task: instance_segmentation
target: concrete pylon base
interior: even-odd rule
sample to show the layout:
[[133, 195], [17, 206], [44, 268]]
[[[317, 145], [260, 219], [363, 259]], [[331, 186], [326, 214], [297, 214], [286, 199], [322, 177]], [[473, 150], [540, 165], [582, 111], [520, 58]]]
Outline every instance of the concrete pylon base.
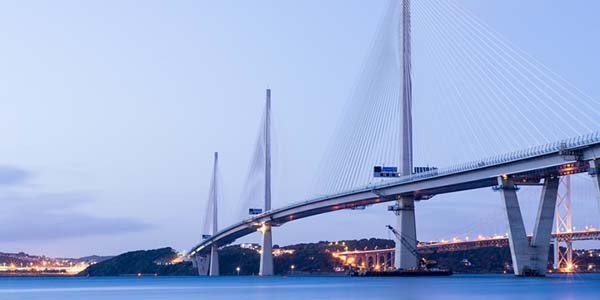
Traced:
[[598, 158], [591, 161], [590, 162], [590, 171], [594, 186], [595, 186], [596, 194], [596, 198], [599, 210], [600, 208], [600, 158]]
[[212, 276], [219, 276], [219, 263], [218, 250], [218, 246], [214, 244], [211, 247], [210, 262], [210, 266], [209, 275]]
[[396, 239], [394, 263], [394, 268], [406, 270], [417, 268], [417, 258], [413, 252], [417, 249], [417, 242], [416, 227], [415, 214], [414, 199], [411, 197], [401, 197], [398, 201], [398, 210], [395, 212], [397, 216], [397, 229], [404, 239], [404, 243]]
[[197, 268], [199, 276], [207, 276], [209, 272], [209, 258], [208, 256], [204, 256], [196, 255], [191, 258], [192, 260], [193, 265]]
[[548, 256], [556, 204], [557, 195], [559, 182], [559, 178], [545, 178], [532, 239], [531, 244], [527, 237], [517, 196], [517, 188], [513, 182], [507, 177], [499, 177], [498, 181], [501, 192], [509, 227], [509, 243], [514, 272], [518, 276], [544, 276], [547, 270]]
[[270, 276], [274, 275], [273, 261], [272, 248], [272, 235], [271, 226], [265, 223], [261, 229], [263, 235], [261, 255], [260, 256], [260, 261], [259, 276]]

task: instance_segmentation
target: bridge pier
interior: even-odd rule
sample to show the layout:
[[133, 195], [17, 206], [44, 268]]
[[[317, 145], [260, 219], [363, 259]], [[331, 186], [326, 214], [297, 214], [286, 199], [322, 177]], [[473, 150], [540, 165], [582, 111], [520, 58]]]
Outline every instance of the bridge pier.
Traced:
[[414, 253], [417, 248], [416, 226], [415, 215], [414, 198], [402, 196], [398, 202], [398, 207], [395, 213], [397, 217], [397, 228], [402, 237], [402, 241], [398, 240], [396, 241], [395, 250], [394, 267], [397, 269], [413, 269], [417, 267], [417, 258]]
[[211, 248], [210, 259], [210, 263], [209, 276], [219, 276], [219, 262], [218, 251], [218, 247], [216, 244], [212, 244]]
[[207, 276], [209, 272], [209, 258], [206, 256], [196, 255], [191, 258], [191, 259], [193, 266], [193, 267], [197, 268], [199, 276]]
[[559, 178], [545, 178], [532, 239], [528, 240], [517, 196], [517, 187], [507, 176], [498, 177], [499, 186], [504, 204], [509, 227], [509, 243], [514, 272], [518, 276], [544, 276], [547, 269], [547, 264], [557, 196], [559, 182]]
[[595, 187], [596, 191], [596, 198], [599, 210], [600, 208], [600, 158], [596, 158], [596, 159], [590, 161], [590, 169], [589, 173], [593, 179], [593, 183]]
[[259, 276], [270, 276], [274, 275], [273, 265], [272, 242], [272, 233], [270, 224], [264, 223], [260, 230], [263, 234], [262, 247], [260, 258]]

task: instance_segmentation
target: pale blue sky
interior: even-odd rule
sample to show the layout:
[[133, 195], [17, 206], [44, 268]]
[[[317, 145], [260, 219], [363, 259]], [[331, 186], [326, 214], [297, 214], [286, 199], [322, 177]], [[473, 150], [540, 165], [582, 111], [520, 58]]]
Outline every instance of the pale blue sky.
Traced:
[[[95, 254], [116, 254], [127, 250], [171, 246], [186, 251], [199, 240], [214, 150], [221, 153], [224, 195], [221, 226], [232, 223], [238, 215], [238, 201], [262, 111], [265, 87], [272, 87], [278, 172], [283, 175], [276, 183], [273, 207], [297, 201], [311, 181], [344, 102], [350, 93], [384, 8], [385, 1], [338, 0], [322, 1], [254, 1], [4, 1], [0, 3], [0, 83], [0, 198], [2, 202], [0, 251], [24, 251], [37, 254], [72, 256]], [[600, 68], [598, 35], [600, 2], [580, 0], [560, 4], [549, 0], [520, 1], [516, 0], [456, 0], [507, 38], [596, 99], [600, 98], [597, 72]], [[388, 235], [382, 226], [394, 220], [382, 205], [363, 211], [341, 212], [302, 220], [274, 230], [274, 243], [345, 239]], [[459, 233], [500, 209], [498, 195], [489, 194], [464, 193], [450, 197], [440, 197], [418, 206], [418, 234], [425, 240]], [[579, 219], [597, 223], [600, 216], [594, 203], [581, 204], [581, 210], [594, 211]], [[503, 232], [500, 219], [481, 233]]]

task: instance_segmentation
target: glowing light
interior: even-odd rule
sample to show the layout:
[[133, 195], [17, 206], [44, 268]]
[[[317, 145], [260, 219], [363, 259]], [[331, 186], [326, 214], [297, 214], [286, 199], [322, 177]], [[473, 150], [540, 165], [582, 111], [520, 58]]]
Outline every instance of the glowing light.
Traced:
[[273, 254], [276, 258], [277, 257], [285, 255], [289, 255], [294, 254], [295, 250], [291, 249], [284, 249], [278, 248], [273, 250]]
[[561, 269], [561, 272], [572, 273], [576, 267], [577, 266], [571, 263], [568, 263], [565, 268]]
[[262, 223], [261, 226], [262, 227], [259, 227], [258, 231], [264, 234], [268, 229], [268, 225], [266, 223]]

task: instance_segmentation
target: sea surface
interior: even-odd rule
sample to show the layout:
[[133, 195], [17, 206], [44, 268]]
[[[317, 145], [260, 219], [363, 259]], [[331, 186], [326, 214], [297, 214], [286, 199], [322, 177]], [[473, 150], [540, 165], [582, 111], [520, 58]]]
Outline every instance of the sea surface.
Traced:
[[97, 278], [0, 278], [0, 300], [18, 299], [42, 299], [46, 300], [61, 299], [126, 299], [130, 300], [143, 299], [208, 299], [212, 300], [227, 299], [240, 299], [244, 300], [259, 299], [279, 300], [308, 299], [363, 299], [513, 299], [600, 299], [600, 275], [587, 274], [568, 276], [552, 276], [544, 278], [516, 278], [510, 275], [457, 275], [441, 278], [368, 278], [344, 277], [278, 277], [264, 278], [247, 276], [213, 277], [121, 277]]

